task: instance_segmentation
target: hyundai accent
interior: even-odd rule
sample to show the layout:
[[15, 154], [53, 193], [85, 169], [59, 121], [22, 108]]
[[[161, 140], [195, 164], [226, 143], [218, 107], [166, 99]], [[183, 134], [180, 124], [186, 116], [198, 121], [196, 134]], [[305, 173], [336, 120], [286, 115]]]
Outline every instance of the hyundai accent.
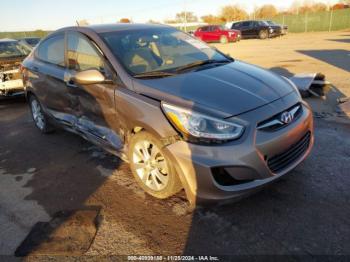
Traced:
[[23, 75], [27, 97], [35, 124], [42, 133], [49, 133], [59, 126], [77, 134], [129, 162], [133, 177], [147, 193], [157, 198], [167, 198], [184, 189], [191, 204], [218, 203], [240, 199], [258, 190], [289, 172], [307, 157], [313, 145], [313, 121], [310, 107], [301, 98], [296, 86], [287, 79], [258, 67], [233, 59], [192, 36], [165, 25], [114, 24], [83, 27], [71, 27], [58, 30], [40, 42], [23, 64]]

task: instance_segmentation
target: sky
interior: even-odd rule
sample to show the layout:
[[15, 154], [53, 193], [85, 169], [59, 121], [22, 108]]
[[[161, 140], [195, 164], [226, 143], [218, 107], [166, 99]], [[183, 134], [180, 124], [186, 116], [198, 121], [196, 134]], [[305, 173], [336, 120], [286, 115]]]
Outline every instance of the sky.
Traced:
[[[162, 21], [166, 19], [174, 18], [176, 13], [186, 10], [194, 12], [198, 17], [208, 14], [217, 14], [223, 6], [231, 4], [239, 4], [248, 11], [252, 11], [255, 7], [267, 4], [272, 4], [281, 9], [287, 9], [295, 0], [54, 0], [9, 0], [7, 1], [1, 1], [0, 16], [0, 31], [14, 31], [35, 30], [39, 29], [46, 30], [54, 30], [66, 26], [75, 25], [77, 20], [87, 19], [91, 24], [102, 23], [110, 23], [115, 22], [124, 17], [132, 18], [133, 22], [146, 22], [151, 19], [158, 21]], [[318, 0], [325, 3], [332, 2], [338, 2], [335, 0]]]

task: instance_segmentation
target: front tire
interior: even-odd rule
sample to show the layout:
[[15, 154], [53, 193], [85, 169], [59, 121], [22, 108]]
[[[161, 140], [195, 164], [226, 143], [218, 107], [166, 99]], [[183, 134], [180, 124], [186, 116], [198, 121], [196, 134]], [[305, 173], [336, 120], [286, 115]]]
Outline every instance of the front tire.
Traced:
[[43, 133], [45, 134], [50, 133], [54, 131], [54, 127], [49, 123], [48, 118], [43, 110], [41, 105], [39, 101], [34, 95], [30, 95], [29, 99], [29, 103], [32, 117], [36, 127]]
[[259, 38], [262, 39], [267, 39], [268, 37], [268, 32], [265, 30], [261, 30], [259, 33]]
[[154, 197], [161, 199], [167, 198], [175, 194], [181, 190], [182, 186], [173, 166], [162, 149], [161, 143], [152, 135], [145, 131], [141, 131], [130, 138], [128, 156], [130, 164], [130, 167], [135, 179], [143, 190]]
[[223, 44], [227, 44], [228, 42], [228, 38], [225, 36], [221, 36], [220, 39], [220, 43]]

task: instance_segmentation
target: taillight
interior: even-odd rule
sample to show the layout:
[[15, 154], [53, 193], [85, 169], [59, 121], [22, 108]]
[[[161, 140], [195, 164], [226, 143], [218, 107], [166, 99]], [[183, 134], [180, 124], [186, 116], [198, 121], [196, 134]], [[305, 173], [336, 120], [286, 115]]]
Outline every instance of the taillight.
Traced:
[[26, 68], [21, 64], [19, 68], [20, 72], [22, 76], [22, 79], [24, 83], [28, 80], [28, 76]]

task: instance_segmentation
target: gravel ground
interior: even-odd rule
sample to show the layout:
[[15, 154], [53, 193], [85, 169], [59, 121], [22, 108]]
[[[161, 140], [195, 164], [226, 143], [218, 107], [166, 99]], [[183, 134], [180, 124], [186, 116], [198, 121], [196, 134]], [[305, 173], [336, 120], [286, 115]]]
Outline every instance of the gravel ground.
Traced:
[[[303, 255], [310, 259], [315, 255], [350, 255], [350, 177], [350, 124], [347, 118], [315, 118], [315, 147], [310, 157], [286, 177], [257, 194], [237, 203], [218, 207], [189, 209], [183, 192], [168, 200], [157, 200], [145, 194], [133, 181], [128, 165], [75, 135], [60, 130], [50, 135], [41, 135], [35, 128], [30, 118], [28, 107], [22, 99], [0, 101], [0, 255], [13, 255], [16, 250], [37, 222], [51, 222], [58, 211], [97, 209], [99, 214], [95, 224], [97, 232], [92, 244], [84, 254], [88, 256], [107, 255], [155, 254], [170, 255], [188, 254], [233, 255], [272, 255]], [[278, 61], [287, 60], [296, 61], [302, 58], [303, 62], [288, 62], [294, 69], [302, 72], [298, 65], [305, 69], [330, 72], [331, 81], [345, 94], [348, 89], [349, 71], [314, 59], [292, 50], [300, 46], [292, 47], [294, 42], [302, 41], [306, 47], [312, 45], [300, 35], [290, 36], [286, 38], [265, 41], [249, 40], [226, 46], [241, 59], [260, 64], [265, 67], [282, 66]], [[336, 35], [315, 34], [315, 39], [342, 38], [343, 32]], [[336, 50], [349, 48], [335, 41], [330, 41]], [[38, 245], [34, 254], [47, 254]], [[260, 43], [268, 48], [269, 52], [261, 52]], [[290, 44], [277, 49], [273, 47], [284, 42]], [[60, 255], [68, 253], [57, 249], [53, 255]], [[330, 49], [329, 45], [323, 47], [318, 44], [317, 49]], [[313, 68], [313, 63], [320, 66]], [[344, 56], [345, 65], [348, 58]], [[249, 48], [255, 51], [248, 52]]]

